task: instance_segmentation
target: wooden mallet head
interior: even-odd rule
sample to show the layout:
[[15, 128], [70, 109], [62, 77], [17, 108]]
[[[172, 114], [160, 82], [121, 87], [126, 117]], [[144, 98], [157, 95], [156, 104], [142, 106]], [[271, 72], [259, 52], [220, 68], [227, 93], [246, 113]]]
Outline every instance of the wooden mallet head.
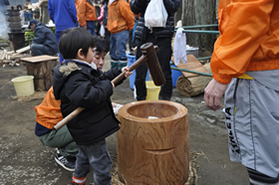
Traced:
[[[147, 60], [146, 62], [155, 85], [157, 86], [161, 86], [165, 84], [166, 81], [161, 68], [157, 55], [159, 49], [156, 45], [155, 50], [152, 43], [150, 42], [144, 44], [140, 47], [142, 54], [147, 56]], [[156, 51], [157, 49], [157, 53]]]

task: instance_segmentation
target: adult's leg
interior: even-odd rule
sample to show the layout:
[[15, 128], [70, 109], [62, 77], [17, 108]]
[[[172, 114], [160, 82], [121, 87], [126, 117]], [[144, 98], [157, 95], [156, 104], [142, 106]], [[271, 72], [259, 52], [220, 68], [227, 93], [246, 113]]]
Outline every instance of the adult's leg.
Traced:
[[61, 155], [62, 155], [67, 158], [70, 157], [76, 157], [76, 156], [78, 152], [78, 148], [71, 135], [67, 127], [68, 126], [63, 126], [60, 130], [56, 131], [57, 130], [53, 130], [50, 132], [41, 136], [40, 137], [40, 141], [46, 146], [53, 148], [58, 148]]
[[111, 34], [110, 39], [110, 51], [111, 65], [111, 69], [113, 68], [117, 68], [118, 66], [118, 61], [119, 59], [117, 58], [116, 51], [117, 43], [116, 38], [116, 34]]
[[32, 44], [31, 46], [31, 50], [34, 56], [45, 55], [56, 55], [57, 53], [57, 51], [53, 51], [53, 50], [49, 48], [44, 45], [40, 44]]
[[126, 49], [127, 51], [126, 45], [129, 38], [129, 31], [127, 30], [123, 30], [125, 31], [122, 31], [118, 33], [117, 34], [116, 38], [117, 46], [117, 52], [116, 52], [118, 56], [119, 60], [119, 66], [117, 67], [122, 68], [126, 66], [127, 66], [127, 62]]
[[[147, 91], [146, 89], [145, 78], [146, 80], [147, 66], [145, 61], [143, 64], [142, 64], [137, 68], [136, 69], [135, 85], [136, 91], [136, 98], [138, 101], [147, 99], [146, 98]], [[139, 39], [135, 39], [137, 40], [135, 41], [137, 46], [136, 59], [140, 58], [142, 54], [141, 50], [140, 49], [140, 45], [141, 47], [142, 43]]]
[[275, 177], [275, 178], [268, 176], [255, 170], [248, 168], [247, 169], [249, 176], [250, 185], [279, 185], [279, 176]]
[[40, 44], [32, 44], [31, 46], [31, 50], [33, 54], [33, 56], [36, 56], [43, 55], [44, 49], [45, 51], [44, 45]]
[[158, 45], [159, 49], [159, 52], [157, 53], [158, 59], [164, 75], [166, 82], [161, 88], [159, 95], [159, 99], [162, 100], [170, 100], [172, 95], [172, 87], [173, 89], [172, 81], [170, 63], [172, 50], [171, 49], [171, 38], [157, 38], [155, 42], [155, 45]]
[[[240, 162], [249, 169], [248, 171], [252, 184], [264, 184], [273, 183], [273, 180], [278, 177], [279, 165], [278, 150], [279, 152], [278, 138], [279, 140], [278, 132], [279, 128], [278, 121], [279, 116], [277, 111], [278, 107], [279, 94], [278, 91], [266, 86], [267, 83], [263, 83], [256, 80], [237, 79], [233, 79], [228, 86], [225, 95], [225, 102], [226, 124], [229, 136], [229, 149], [231, 161]], [[254, 78], [259, 78], [264, 82], [271, 82], [276, 83], [275, 79], [264, 77], [270, 73], [269, 71], [263, 72], [250, 72], [254, 75]], [[254, 183], [257, 181], [261, 181], [264, 183]], [[268, 73], [265, 76], [264, 73]]]
[[93, 35], [97, 34], [95, 32], [95, 21], [87, 21], [87, 31], [91, 33]]
[[171, 72], [170, 63], [172, 51], [171, 48], [171, 38], [167, 37], [157, 37], [152, 33], [148, 32], [147, 35], [146, 41], [144, 42], [151, 42], [159, 47], [159, 51], [157, 54], [158, 59], [163, 73], [166, 80], [166, 82], [161, 88], [159, 95], [159, 99], [164, 100], [170, 100], [170, 99], [172, 95], [172, 87], [173, 89], [172, 82]]

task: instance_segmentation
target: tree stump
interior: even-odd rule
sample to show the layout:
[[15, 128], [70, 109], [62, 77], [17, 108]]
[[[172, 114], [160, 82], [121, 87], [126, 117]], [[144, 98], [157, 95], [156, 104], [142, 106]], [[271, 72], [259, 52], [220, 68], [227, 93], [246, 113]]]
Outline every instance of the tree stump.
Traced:
[[160, 101], [140, 101], [127, 104], [120, 108], [118, 113], [118, 117], [121, 123], [121, 128], [117, 134], [117, 144], [118, 172], [120, 181], [126, 184], [132, 185], [136, 184], [155, 185], [181, 185], [187, 182], [189, 171], [189, 128], [188, 124], [187, 109], [182, 105], [174, 102], [158, 100]]
[[59, 57], [52, 56], [46, 55], [42, 55], [40, 56], [36, 56], [32, 57], [22, 58], [19, 60], [26, 62], [27, 74], [28, 75], [33, 75], [34, 77], [34, 84], [35, 90], [39, 90], [46, 91], [52, 86], [53, 80], [53, 71], [58, 62]]

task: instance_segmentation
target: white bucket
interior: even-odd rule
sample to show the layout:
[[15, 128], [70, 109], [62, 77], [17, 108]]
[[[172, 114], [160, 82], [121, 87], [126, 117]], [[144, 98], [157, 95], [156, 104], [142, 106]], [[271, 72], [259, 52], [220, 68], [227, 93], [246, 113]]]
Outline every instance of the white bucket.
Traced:
[[10, 81], [12, 81], [16, 91], [17, 96], [28, 96], [34, 94], [34, 80], [33, 82], [34, 76], [30, 75], [26, 75], [28, 76], [22, 76], [14, 78]]

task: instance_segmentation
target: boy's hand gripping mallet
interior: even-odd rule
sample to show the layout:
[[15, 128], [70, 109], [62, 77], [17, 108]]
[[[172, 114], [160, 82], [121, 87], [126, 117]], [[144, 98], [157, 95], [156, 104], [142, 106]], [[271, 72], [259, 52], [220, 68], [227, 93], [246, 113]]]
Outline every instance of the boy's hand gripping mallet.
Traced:
[[[158, 47], [153, 45], [152, 43], [144, 43], [140, 48], [142, 52], [142, 56], [129, 67], [129, 71], [132, 71], [138, 67], [143, 63], [146, 62], [155, 85], [157, 86], [161, 86], [165, 84], [165, 78], [162, 71], [157, 55], [155, 51], [159, 51]], [[81, 107], [79, 107], [76, 109], [68, 115], [62, 120], [54, 126], [54, 130], [58, 130], [66, 124], [82, 111], [85, 109]], [[116, 77], [111, 81], [115, 84], [116, 84], [125, 77], [125, 72], [122, 72], [121, 74]]]

